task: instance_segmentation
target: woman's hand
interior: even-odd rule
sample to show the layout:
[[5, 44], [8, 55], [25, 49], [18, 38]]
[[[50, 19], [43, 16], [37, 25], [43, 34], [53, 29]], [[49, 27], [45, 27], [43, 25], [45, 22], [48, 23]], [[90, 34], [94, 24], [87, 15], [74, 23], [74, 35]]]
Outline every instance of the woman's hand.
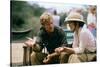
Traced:
[[60, 48], [57, 48], [56, 47], [55, 52], [62, 53], [60, 52], [65, 52], [69, 54], [75, 53], [73, 49], [68, 47], [58, 47]]
[[55, 52], [60, 53], [62, 50], [63, 52], [63, 47], [59, 47], [55, 49]]
[[64, 47], [63, 46], [63, 50], [60, 51], [63, 52], [68, 52], [66, 53], [71, 54], [75, 53], [73, 49], [74, 48]]

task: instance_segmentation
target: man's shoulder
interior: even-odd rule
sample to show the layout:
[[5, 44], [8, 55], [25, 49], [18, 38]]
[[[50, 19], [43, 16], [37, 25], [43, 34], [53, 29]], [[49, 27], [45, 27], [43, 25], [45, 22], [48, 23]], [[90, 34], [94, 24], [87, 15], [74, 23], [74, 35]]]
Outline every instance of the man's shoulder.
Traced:
[[38, 35], [41, 35], [45, 33], [45, 31], [43, 27], [41, 27], [38, 33]]
[[63, 29], [59, 27], [55, 27], [56, 32], [60, 34], [64, 33]]
[[55, 26], [54, 29], [58, 31], [61, 31], [62, 29], [62, 28]]

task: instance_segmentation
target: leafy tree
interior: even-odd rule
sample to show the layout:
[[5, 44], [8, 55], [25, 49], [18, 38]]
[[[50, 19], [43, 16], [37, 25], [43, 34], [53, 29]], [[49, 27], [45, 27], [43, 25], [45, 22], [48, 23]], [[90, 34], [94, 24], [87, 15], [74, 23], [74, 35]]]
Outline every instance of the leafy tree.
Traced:
[[21, 27], [19, 28], [23, 27], [24, 24], [29, 22], [27, 20], [31, 17], [33, 16], [33, 12], [31, 7], [27, 2], [23, 1], [11, 1], [10, 5], [11, 9], [11, 22], [12, 28], [17, 28]]
[[34, 12], [34, 16], [40, 16], [46, 9], [42, 7], [41, 7], [37, 4], [34, 3], [32, 6], [32, 8]]

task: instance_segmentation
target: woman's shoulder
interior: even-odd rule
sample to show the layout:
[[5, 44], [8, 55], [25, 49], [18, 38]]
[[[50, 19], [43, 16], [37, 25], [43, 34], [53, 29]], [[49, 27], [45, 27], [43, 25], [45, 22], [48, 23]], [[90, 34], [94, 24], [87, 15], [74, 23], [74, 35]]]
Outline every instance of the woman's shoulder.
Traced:
[[88, 28], [83, 28], [81, 32], [81, 35], [87, 36], [91, 36], [92, 34]]

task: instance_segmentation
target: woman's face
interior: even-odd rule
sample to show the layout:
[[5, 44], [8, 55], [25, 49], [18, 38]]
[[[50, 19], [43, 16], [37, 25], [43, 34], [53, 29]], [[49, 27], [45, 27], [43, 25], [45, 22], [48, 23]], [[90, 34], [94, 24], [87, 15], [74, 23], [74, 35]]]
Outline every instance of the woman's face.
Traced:
[[74, 22], [69, 22], [69, 24], [70, 30], [74, 32], [75, 30], [75, 26]]

